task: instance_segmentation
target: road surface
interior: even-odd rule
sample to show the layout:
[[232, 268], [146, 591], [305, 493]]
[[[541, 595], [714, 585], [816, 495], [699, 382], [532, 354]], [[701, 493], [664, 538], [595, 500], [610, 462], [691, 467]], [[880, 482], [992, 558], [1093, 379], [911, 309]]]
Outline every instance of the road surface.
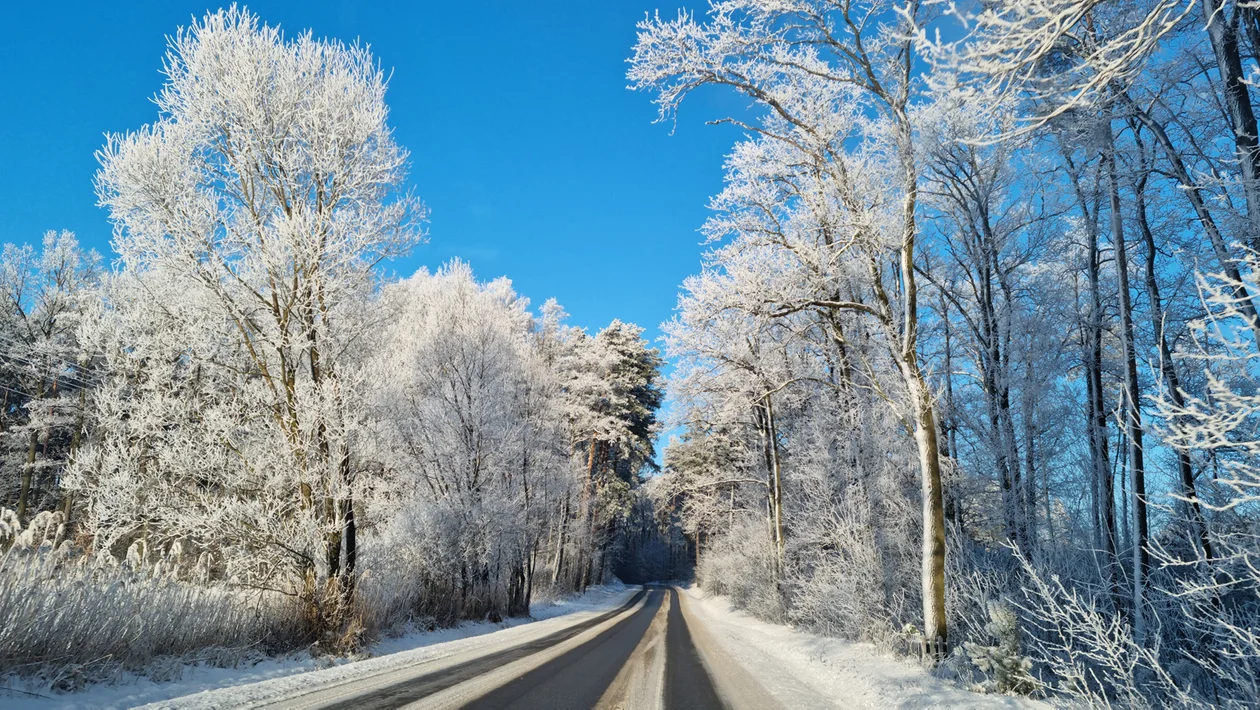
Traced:
[[926, 674], [917, 664], [876, 656], [869, 647], [804, 633], [729, 610], [724, 603], [710, 603], [697, 593], [659, 585], [640, 590], [629, 590], [577, 608], [564, 615], [307, 672], [203, 691], [143, 706], [145, 710], [192, 710], [262, 708], [472, 708], [641, 710], [725, 708], [731, 710], [789, 708], [804, 710], [864, 710], [931, 707], [1039, 710], [1048, 706], [1026, 699], [974, 694]]
[[[231, 696], [234, 707], [269, 708], [373, 709], [394, 708], [448, 708], [536, 710], [610, 710], [774, 707], [726, 662], [720, 649], [705, 650], [707, 636], [688, 612], [684, 597], [677, 589], [651, 585], [639, 591], [619, 607], [503, 644], [429, 661], [378, 666], [364, 665], [361, 673], [343, 673], [333, 682], [311, 682], [308, 686], [252, 696]], [[196, 695], [158, 705], [162, 707], [221, 707], [212, 697], [183, 706]]]

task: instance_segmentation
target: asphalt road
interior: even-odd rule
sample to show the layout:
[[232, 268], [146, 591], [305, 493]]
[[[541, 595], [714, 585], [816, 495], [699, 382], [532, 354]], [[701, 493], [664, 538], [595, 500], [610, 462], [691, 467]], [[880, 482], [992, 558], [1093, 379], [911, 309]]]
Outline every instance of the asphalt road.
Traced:
[[[575, 710], [592, 708], [626, 710], [640, 708], [701, 709], [726, 708], [700, 658], [680, 606], [679, 592], [671, 588], [653, 587], [640, 592], [623, 607], [542, 638], [492, 653], [451, 668], [412, 677], [322, 706], [341, 709], [357, 708], [458, 707], [482, 710], [505, 708], [516, 710]], [[645, 596], [644, 604], [629, 614]], [[520, 668], [506, 675], [505, 670]]]

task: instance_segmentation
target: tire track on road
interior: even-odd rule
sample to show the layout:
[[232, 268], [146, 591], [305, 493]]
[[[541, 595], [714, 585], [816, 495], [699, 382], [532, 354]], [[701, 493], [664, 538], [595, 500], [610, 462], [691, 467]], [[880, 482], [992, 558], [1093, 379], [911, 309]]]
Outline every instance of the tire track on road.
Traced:
[[721, 699], [693, 641], [681, 608], [681, 595], [677, 589], [672, 588], [668, 591], [672, 596], [666, 630], [665, 699], [666, 708], [674, 709], [707, 708], [717, 709], [727, 707]]
[[643, 608], [589, 641], [572, 649], [463, 706], [468, 710], [528, 709], [565, 710], [586, 710], [595, 707], [638, 646], [651, 624], [668, 591], [655, 589]]
[[326, 710], [371, 710], [389, 708], [397, 708], [459, 684], [486, 673], [499, 667], [534, 654], [575, 637], [585, 631], [609, 620], [633, 607], [647, 594], [647, 590], [641, 590], [623, 605], [596, 617], [540, 638], [497, 652], [486, 655], [462, 665], [437, 671], [379, 688], [332, 703], [318, 706]]

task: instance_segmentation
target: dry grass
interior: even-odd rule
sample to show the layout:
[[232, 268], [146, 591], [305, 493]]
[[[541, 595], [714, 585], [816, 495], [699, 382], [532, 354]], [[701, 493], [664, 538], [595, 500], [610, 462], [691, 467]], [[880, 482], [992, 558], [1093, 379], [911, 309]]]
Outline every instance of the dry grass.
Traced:
[[292, 648], [300, 643], [302, 630], [300, 610], [292, 600], [275, 594], [249, 593], [220, 586], [181, 582], [153, 568], [135, 569], [75, 553], [66, 542], [56, 549], [48, 544], [27, 551], [15, 546], [0, 557], [0, 667], [7, 673], [45, 677], [53, 688], [68, 690], [121, 669], [147, 672], [170, 664], [171, 658], [191, 657], [218, 665], [233, 665], [245, 653]]

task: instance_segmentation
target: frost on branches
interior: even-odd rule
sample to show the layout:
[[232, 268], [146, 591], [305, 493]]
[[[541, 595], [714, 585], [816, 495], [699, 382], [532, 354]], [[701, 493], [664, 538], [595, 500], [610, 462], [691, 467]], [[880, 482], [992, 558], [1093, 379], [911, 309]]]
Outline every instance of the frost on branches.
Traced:
[[[705, 23], [684, 12], [674, 20], [643, 20], [628, 75], [635, 88], [655, 92], [661, 119], [671, 118], [691, 91], [708, 84], [734, 89], [754, 102], [752, 116], [725, 118], [753, 136], [737, 146], [729, 162], [727, 188], [713, 200], [717, 214], [706, 227], [712, 240], [730, 239], [717, 258], [742, 258], [763, 289], [746, 305], [762, 318], [783, 319], [800, 313], [816, 321], [837, 351], [836, 386], [871, 388], [914, 439], [919, 467], [921, 547], [920, 599], [926, 652], [943, 657], [949, 646], [945, 605], [945, 530], [941, 459], [933, 395], [919, 352], [920, 183], [914, 111], [922, 93], [913, 71], [918, 60], [913, 34], [921, 11], [891, 3], [770, 2], [740, 0], [711, 4]], [[771, 517], [778, 557], [783, 551], [782, 470], [770, 392], [756, 397], [770, 461]], [[848, 360], [855, 336], [879, 359]], [[878, 370], [895, 372], [896, 385], [883, 388]]]
[[[43, 250], [6, 245], [0, 263], [3, 293], [0, 436], [5, 448], [0, 526], [0, 607], [21, 619], [0, 636], [0, 655], [37, 673], [108, 673], [114, 662], [143, 666], [154, 654], [191, 652], [214, 646], [343, 650], [399, 625], [528, 614], [531, 598], [601, 583], [621, 564], [640, 484], [653, 463], [661, 360], [636, 326], [616, 321], [594, 336], [566, 324], [563, 309], [550, 301], [535, 314], [505, 278], [482, 284], [461, 261], [402, 280], [386, 278], [378, 266], [424, 240], [425, 208], [404, 188], [408, 158], [389, 127], [385, 75], [365, 46], [285, 34], [236, 7], [212, 13], [170, 38], [155, 123], [109, 139], [98, 155], [97, 194], [114, 222], [118, 266], [108, 273], [66, 233], [46, 235]], [[60, 588], [74, 612], [49, 628], [35, 589]], [[127, 610], [149, 603], [166, 606], [147, 620]], [[48, 649], [80, 636], [61, 656]]]
[[365, 48], [299, 36], [292, 40], [235, 7], [182, 30], [169, 41], [157, 121], [133, 133], [112, 136], [99, 155], [98, 194], [116, 224], [115, 246], [123, 262], [91, 337], [109, 362], [109, 379], [99, 392], [98, 443], [76, 460], [66, 486], [88, 496], [89, 528], [101, 546], [113, 547], [141, 539], [147, 547], [164, 547], [186, 538], [213, 556], [221, 574], [242, 584], [304, 597], [321, 624], [333, 622], [352, 593], [357, 561], [356, 490], [363, 482], [356, 461], [353, 407], [360, 401], [350, 353], [364, 325], [363, 305], [373, 283], [372, 264], [401, 253], [420, 239], [420, 203], [399, 192], [407, 153], [395, 144], [386, 122], [385, 78]]
[[714, 0], [703, 12], [644, 18], [627, 72], [633, 88], [651, 92], [664, 121], [688, 120], [679, 108], [703, 86], [733, 91], [748, 99], [748, 109], [716, 120], [740, 128], [704, 230], [711, 246], [699, 273], [685, 280], [676, 316], [666, 327], [666, 351], [678, 364], [669, 381], [677, 436], [664, 451], [664, 474], [654, 487], [658, 519], [688, 540], [701, 584], [755, 613], [907, 652], [924, 645], [940, 673], [992, 692], [1068, 697], [1098, 706], [1251, 706], [1260, 692], [1260, 582], [1254, 573], [1257, 542], [1255, 414], [1260, 173], [1252, 74], [1260, 48], [1260, 10], [1246, 2], [1046, 0], [973, 3], [791, 0]]
[[84, 252], [71, 232], [47, 232], [38, 252], [30, 245], [5, 244], [0, 259], [0, 286], [5, 304], [0, 316], [0, 427], [0, 439], [5, 451], [0, 489], [4, 501], [12, 503], [18, 521], [26, 522], [33, 512], [59, 506], [68, 515], [71, 500], [57, 488], [66, 460], [79, 448], [87, 391], [96, 381], [89, 354], [80, 346], [78, 331], [95, 295], [93, 291], [100, 273], [100, 257], [94, 252]]

